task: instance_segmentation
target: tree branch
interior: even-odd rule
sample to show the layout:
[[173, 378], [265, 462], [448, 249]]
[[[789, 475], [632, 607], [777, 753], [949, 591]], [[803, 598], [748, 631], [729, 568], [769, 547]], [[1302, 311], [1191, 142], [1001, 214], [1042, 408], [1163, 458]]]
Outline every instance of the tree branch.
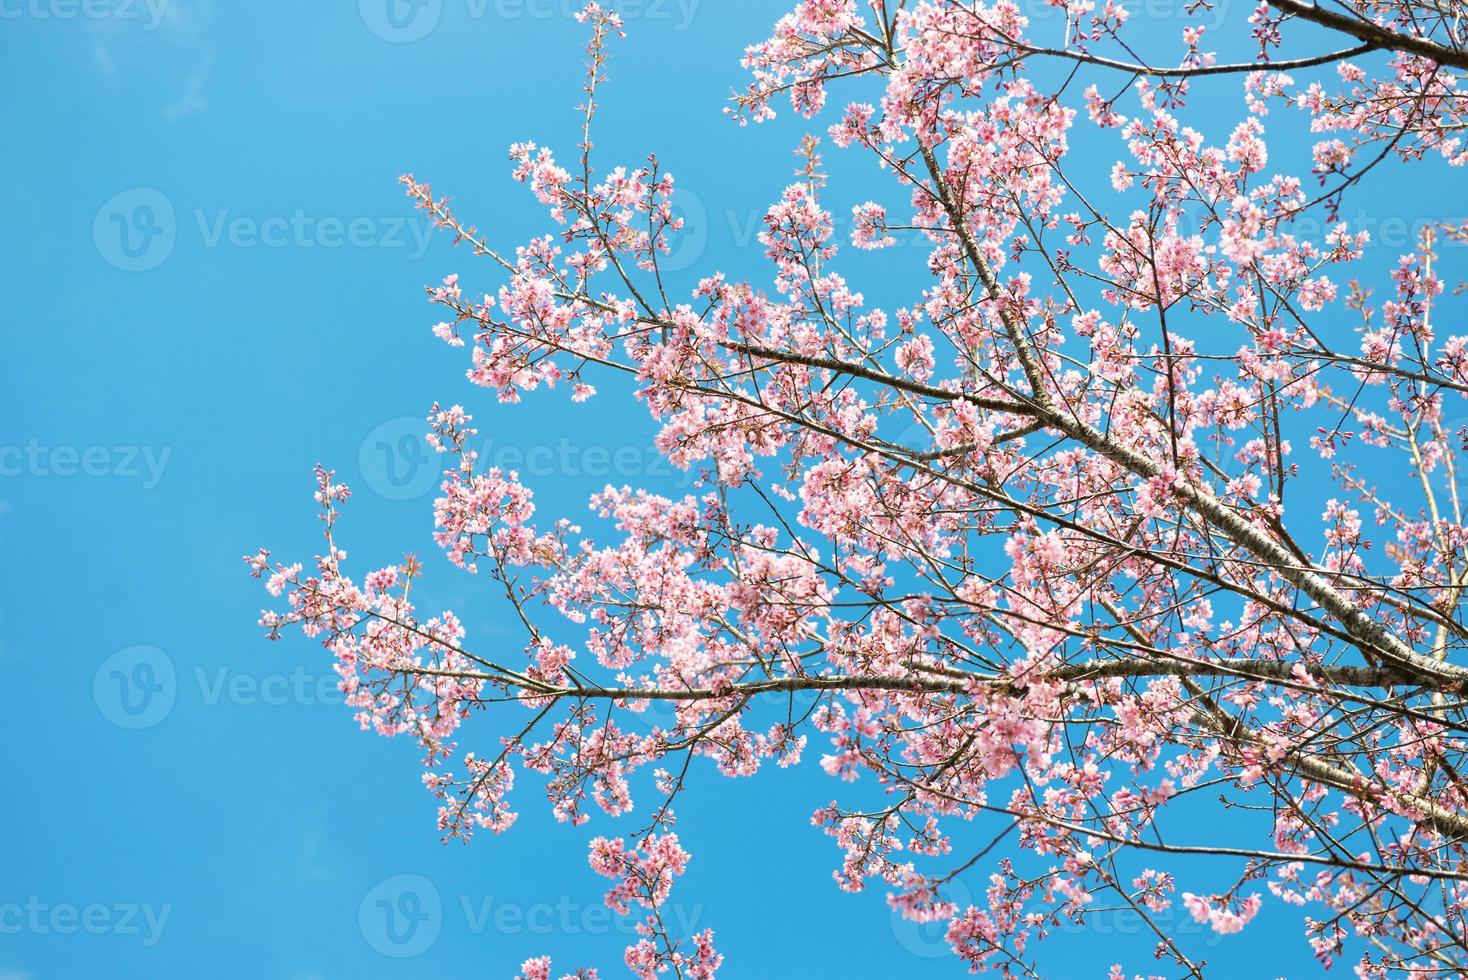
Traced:
[[1268, 0], [1269, 4], [1277, 9], [1324, 27], [1348, 34], [1374, 46], [1428, 58], [1439, 64], [1468, 70], [1468, 52], [1460, 51], [1419, 36], [1397, 32], [1363, 19], [1351, 17], [1333, 10], [1299, 0]]

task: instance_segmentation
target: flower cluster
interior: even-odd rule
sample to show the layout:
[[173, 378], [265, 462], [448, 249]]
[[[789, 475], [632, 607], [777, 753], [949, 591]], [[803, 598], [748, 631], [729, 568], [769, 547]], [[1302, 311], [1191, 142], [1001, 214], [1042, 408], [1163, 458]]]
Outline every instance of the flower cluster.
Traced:
[[[625, 486], [591, 488], [589, 526], [539, 519], [520, 475], [480, 465], [468, 412], [434, 405], [426, 429], [444, 464], [433, 539], [453, 566], [492, 581], [523, 641], [520, 652], [474, 653], [454, 613], [422, 617], [409, 597], [424, 570], [415, 558], [350, 579], [334, 530], [347, 489], [317, 471], [326, 546], [312, 573], [261, 552], [245, 559], [284, 608], [261, 618], [272, 638], [294, 624], [326, 645], [362, 726], [418, 739], [445, 837], [511, 827], [515, 784], [543, 784], [555, 817], [571, 825], [634, 819], [637, 830], [595, 837], [589, 855], [614, 909], [644, 916], [623, 959], [636, 977], [713, 978], [723, 962], [710, 931], [675, 937], [659, 912], [691, 858], [675, 831], [674, 806], [694, 765], [737, 779], [810, 759], [842, 792], [811, 819], [836, 845], [835, 882], [853, 893], [876, 885], [901, 917], [936, 924], [967, 968], [1035, 976], [1049, 932], [1110, 907], [1142, 912], [1144, 942], [1120, 952], [1203, 976], [1196, 938], [1247, 933], [1261, 914], [1297, 918], [1308, 950], [1326, 965], [1348, 954], [1363, 978], [1468, 973], [1468, 665], [1468, 521], [1461, 478], [1468, 452], [1468, 339], [1441, 245], [1468, 240], [1468, 229], [1441, 222], [1383, 266], [1368, 231], [1337, 220], [1342, 200], [1389, 173], [1463, 163], [1465, 37], [1456, 21], [1421, 0], [1346, 3], [1363, 16], [1340, 25], [1326, 7], [1269, 0], [1232, 31], [1260, 59], [1230, 64], [1208, 48], [1223, 31], [1188, 22], [1174, 47], [1143, 55], [1121, 4], [1063, 0], [1057, 19], [1033, 25], [1014, 2], [802, 0], [744, 58], [754, 80], [730, 110], [741, 122], [768, 119], [781, 96], [846, 152], [872, 156], [891, 186], [841, 203], [809, 135], [801, 168], [764, 213], [760, 274], [710, 273], [687, 283], [667, 269], [677, 184], [656, 157], [598, 172], [590, 136], [616, 15], [590, 3], [585, 132], [575, 164], [527, 141], [511, 147], [511, 173], [546, 210], [552, 232], [507, 251], [486, 240], [413, 176], [403, 180], [413, 200], [499, 277], [471, 291], [466, 274], [429, 286], [438, 339], [464, 351], [468, 381], [511, 403], [563, 388], [577, 402], [595, 396], [597, 375], [630, 377], [668, 461], [692, 474], [694, 493]], [[868, 290], [886, 296], [919, 282], [896, 306], [876, 306], [848, 275], [832, 216], [851, 206], [853, 247], [884, 249], [903, 228], [928, 246], [921, 265]], [[510, 719], [488, 751], [459, 753], [479, 710]], [[1294, 174], [1282, 128], [1295, 127], [1310, 149]], [[521, 980], [550, 980], [549, 958], [526, 960]]]

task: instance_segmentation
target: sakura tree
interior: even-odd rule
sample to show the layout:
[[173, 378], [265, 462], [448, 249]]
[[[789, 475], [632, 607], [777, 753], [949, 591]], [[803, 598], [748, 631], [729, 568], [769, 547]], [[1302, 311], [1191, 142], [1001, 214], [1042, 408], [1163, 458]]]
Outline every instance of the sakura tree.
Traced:
[[[544, 387], [592, 400], [598, 379], [626, 375], [659, 427], [658, 450], [698, 479], [682, 499], [612, 485], [591, 497], [592, 528], [536, 517], [531, 488], [477, 458], [470, 414], [434, 405], [426, 424], [445, 463], [434, 540], [457, 567], [493, 581], [524, 636], [523, 656], [476, 648], [454, 613], [419, 614], [416, 559], [349, 576], [337, 526], [349, 491], [324, 468], [315, 477], [327, 544], [313, 567], [246, 558], [284, 605], [261, 619], [273, 639], [294, 624], [326, 645], [361, 727], [418, 740], [445, 837], [511, 829], [515, 781], [542, 785], [557, 818], [578, 825], [605, 813], [589, 862], [611, 881], [607, 904], [645, 917], [624, 961], [637, 977], [713, 978], [723, 962], [711, 931], [678, 936], [660, 912], [687, 861], [674, 816], [689, 771], [705, 765], [733, 778], [816, 759], [833, 797], [812, 819], [831, 836], [837, 886], [878, 891], [910, 920], [944, 923], [952, 952], [974, 971], [1047, 976], [1045, 936], [1102, 906], [1132, 909], [1152, 931], [1134, 963], [1089, 963], [1091, 976], [1206, 975], [1206, 949], [1177, 922], [1234, 934], [1262, 915], [1296, 921], [1319, 961], [1367, 976], [1468, 976], [1467, 527], [1459, 478], [1467, 453], [1468, 340], [1447, 262], [1468, 226], [1435, 220], [1390, 265], [1342, 205], [1383, 182], [1410, 182], [1464, 205], [1468, 8], [1459, 0], [1265, 0], [1204, 32], [1210, 0], [1194, 0], [1165, 31], [1130, 20], [1117, 0], [1026, 0], [1032, 14], [1011, 0], [802, 0], [743, 59], [753, 80], [727, 110], [737, 123], [769, 119], [784, 98], [811, 123], [797, 179], [769, 206], [759, 238], [767, 268], [703, 273], [691, 295], [674, 293], [659, 265], [679, 227], [672, 178], [657, 160], [609, 168], [593, 161], [592, 134], [620, 18], [589, 3], [584, 136], [568, 162], [532, 142], [511, 146], [513, 173], [549, 211], [551, 233], [513, 248], [481, 235], [420, 180], [402, 178], [411, 198], [482, 263], [429, 289], [441, 341], [470, 350], [469, 380], [511, 403]], [[877, 310], [840, 271], [836, 223], [859, 250], [922, 236], [928, 270], [904, 306]], [[876, 162], [871, 200], [834, 219], [821, 141]], [[1271, 160], [1266, 131], [1313, 156], [1295, 174]], [[1110, 170], [1075, 162], [1072, 138], [1110, 147]], [[980, 883], [981, 905], [952, 901], [959, 874]], [[523, 964], [525, 980], [552, 975], [543, 957]], [[511, 737], [476, 735], [483, 714]]]

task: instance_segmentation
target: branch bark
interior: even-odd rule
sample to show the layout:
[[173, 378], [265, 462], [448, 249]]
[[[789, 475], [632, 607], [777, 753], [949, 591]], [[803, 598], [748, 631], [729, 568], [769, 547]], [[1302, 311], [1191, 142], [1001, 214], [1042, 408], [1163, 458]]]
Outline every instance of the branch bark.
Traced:
[[[1355, 601], [1338, 590], [1316, 569], [1299, 567], [1294, 556], [1258, 526], [1232, 510], [1206, 490], [1183, 478], [1174, 486], [1190, 507], [1235, 543], [1269, 565], [1343, 625], [1367, 654], [1378, 653], [1404, 669], [1458, 683], [1468, 682], [1468, 669], [1420, 655], [1362, 609]], [[941, 167], [931, 148], [925, 145], [920, 149], [937, 197], [990, 300], [994, 302], [1021, 369], [1032, 390], [1028, 400], [1033, 417], [1147, 480], [1162, 474], [1162, 466], [1055, 405], [1047, 391], [1044, 366], [1025, 331], [1004, 304], [1004, 292], [965, 223], [962, 208], [952, 198]]]
[[1404, 34], [1363, 19], [1351, 17], [1336, 11], [1299, 0], [1267, 0], [1271, 7], [1324, 27], [1344, 33], [1374, 46], [1428, 58], [1439, 64], [1468, 70], [1468, 52], [1455, 49], [1416, 35]]

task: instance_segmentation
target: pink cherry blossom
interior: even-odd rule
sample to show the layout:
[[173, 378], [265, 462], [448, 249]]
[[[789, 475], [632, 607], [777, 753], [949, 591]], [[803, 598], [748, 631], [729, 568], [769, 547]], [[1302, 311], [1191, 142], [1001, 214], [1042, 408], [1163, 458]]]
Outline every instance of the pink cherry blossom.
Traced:
[[[558, 821], [597, 826], [587, 854], [608, 906], [639, 920], [621, 959], [634, 976], [711, 980], [725, 963], [710, 930], [676, 936], [663, 911], [691, 864], [676, 805], [705, 772], [753, 782], [770, 763], [832, 780], [810, 822], [828, 838], [836, 887], [881, 893], [896, 916], [937, 925], [961, 965], [1011, 975], [1205, 975], [1210, 944], [1256, 930], [1260, 914], [1291, 925], [1323, 966], [1347, 956], [1362, 978], [1468, 974], [1467, 521], [1462, 476], [1468, 451], [1468, 334], [1462, 329], [1462, 221], [1430, 220], [1411, 243], [1385, 256], [1342, 207], [1389, 182], [1428, 190], [1463, 163], [1468, 39], [1452, 4], [1265, 0], [1205, 31], [1190, 4], [1175, 35], [1137, 30], [1119, 3], [1066, 0], [1045, 20], [1010, 2], [803, 0], [744, 55], [751, 82], [728, 110], [741, 124], [771, 119], [786, 101], [811, 126], [788, 186], [772, 187], [749, 270], [670, 271], [676, 183], [657, 156], [605, 165], [591, 139], [620, 18], [590, 3], [582, 139], [570, 155], [527, 141], [511, 145], [509, 173], [546, 212], [546, 233], [514, 246], [490, 240], [412, 175], [402, 179], [412, 200], [481, 262], [426, 288], [438, 340], [465, 349], [461, 400], [593, 399], [631, 390], [657, 428], [656, 449], [690, 478], [687, 493], [618, 485], [592, 488], [584, 524], [537, 510], [533, 485], [480, 459], [471, 411], [434, 403], [424, 427], [443, 464], [432, 539], [451, 565], [500, 595], [515, 640], [432, 605], [426, 565], [413, 555], [352, 571], [338, 542], [351, 494], [321, 467], [314, 494], [326, 541], [313, 565], [245, 556], [275, 602], [259, 621], [273, 639], [295, 626], [325, 646], [360, 727], [417, 742], [444, 838], [512, 831], [518, 807], [544, 793]], [[1079, 966], [1047, 960], [1047, 936], [1109, 908], [1139, 912], [1144, 938]], [[870, 275], [891, 253], [853, 259], [831, 216], [851, 209], [850, 245], [879, 250], [901, 229], [926, 247], [922, 273]], [[882, 176], [882, 190], [852, 187], [826, 170], [817, 133]], [[549, 958], [523, 963], [520, 980], [551, 980]], [[731, 880], [723, 887], [758, 902], [760, 885]]]

